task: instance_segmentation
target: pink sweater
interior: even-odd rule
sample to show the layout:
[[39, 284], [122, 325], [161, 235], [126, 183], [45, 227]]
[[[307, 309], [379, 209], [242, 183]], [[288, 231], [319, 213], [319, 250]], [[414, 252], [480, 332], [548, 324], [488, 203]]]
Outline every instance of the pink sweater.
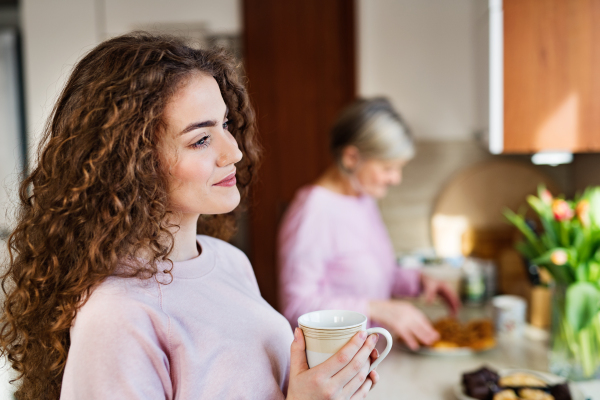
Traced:
[[299, 191], [284, 216], [279, 234], [280, 295], [283, 313], [293, 326], [297, 326], [297, 318], [304, 313], [321, 309], [344, 309], [357, 311], [369, 316], [368, 301], [375, 299], [388, 299], [394, 296], [414, 296], [420, 293], [420, 272], [397, 267], [394, 251], [388, 234], [375, 201], [368, 196], [354, 197], [337, 194], [319, 186], [308, 186]]
[[71, 343], [62, 385], [61, 400], [133, 399], [283, 399], [287, 389], [290, 347], [293, 336], [288, 322], [262, 299], [250, 263], [243, 253], [225, 242], [205, 236], [197, 236], [203, 253], [195, 259], [174, 264], [171, 284], [160, 284], [156, 281], [170, 281], [169, 276], [161, 273], [154, 279], [145, 280], [112, 277], [103, 282], [80, 310], [71, 329]]

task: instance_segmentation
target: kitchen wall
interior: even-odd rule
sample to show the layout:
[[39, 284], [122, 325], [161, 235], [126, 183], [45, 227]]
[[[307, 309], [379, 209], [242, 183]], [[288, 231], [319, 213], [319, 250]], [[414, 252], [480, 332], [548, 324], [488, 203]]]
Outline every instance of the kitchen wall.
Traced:
[[485, 0], [358, 0], [357, 6], [358, 24], [358, 91], [362, 96], [387, 95], [410, 123], [416, 138], [420, 140], [470, 140], [477, 129], [476, 103], [474, 39], [475, 27], [475, 2]]
[[[485, 59], [478, 53], [477, 40], [481, 32], [486, 0], [358, 0], [358, 89], [361, 96], [387, 95], [410, 125], [417, 143], [417, 155], [404, 169], [403, 184], [392, 189], [380, 205], [396, 251], [404, 252], [431, 247], [430, 220], [435, 202], [443, 187], [461, 170], [482, 161], [494, 159], [506, 159], [532, 165], [528, 156], [492, 156], [475, 137], [485, 126], [485, 90], [487, 83]], [[590, 184], [600, 184], [600, 154], [576, 155], [572, 165], [536, 167], [555, 181], [562, 192], [570, 195]]]
[[402, 252], [431, 247], [429, 220], [434, 202], [441, 189], [456, 172], [468, 166], [491, 157], [474, 139], [475, 132], [483, 127], [477, 115], [474, 34], [476, 30], [475, 11], [475, 0], [457, 0], [450, 2], [439, 0], [358, 0], [358, 91], [361, 96], [385, 95], [391, 100], [409, 124], [417, 142], [416, 158], [404, 168], [402, 185], [392, 188], [388, 197], [381, 202], [382, 213], [397, 252]]
[[[380, 202], [382, 214], [397, 252], [404, 253], [431, 248], [432, 244], [430, 231], [431, 219], [435, 203], [445, 185], [463, 169], [488, 160], [499, 160], [514, 161], [530, 165], [530, 156], [492, 156], [478, 141], [425, 141], [421, 140], [416, 143], [416, 157], [403, 168], [403, 179], [401, 185], [391, 188], [387, 197]], [[576, 155], [576, 160], [573, 164], [554, 167], [550, 166], [541, 166], [535, 167], [552, 180], [563, 194], [572, 195], [576, 189], [584, 186], [576, 186], [573, 177], [579, 160]], [[592, 154], [590, 162], [600, 166], [600, 156]], [[595, 180], [596, 184], [600, 184], [600, 173]]]

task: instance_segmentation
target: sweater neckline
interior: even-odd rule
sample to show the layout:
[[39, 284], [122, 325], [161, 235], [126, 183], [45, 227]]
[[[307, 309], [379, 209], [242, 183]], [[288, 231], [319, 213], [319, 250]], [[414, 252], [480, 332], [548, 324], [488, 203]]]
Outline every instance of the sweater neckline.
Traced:
[[197, 238], [197, 242], [202, 252], [196, 257], [189, 260], [170, 263], [168, 262], [162, 262], [159, 267], [159, 271], [157, 274], [157, 279], [162, 282], [164, 279], [168, 282], [171, 278], [170, 277], [181, 279], [193, 279], [200, 278], [210, 273], [215, 268], [217, 255], [214, 249], [206, 238], [198, 234]]

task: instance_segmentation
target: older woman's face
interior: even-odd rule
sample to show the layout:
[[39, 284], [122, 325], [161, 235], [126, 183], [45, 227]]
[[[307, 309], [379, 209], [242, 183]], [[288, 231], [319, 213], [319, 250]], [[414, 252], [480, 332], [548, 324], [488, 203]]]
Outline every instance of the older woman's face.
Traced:
[[353, 174], [360, 185], [360, 189], [366, 194], [377, 199], [380, 199], [386, 196], [389, 186], [397, 185], [401, 182], [402, 176], [402, 168], [405, 163], [403, 160], [382, 160], [371, 159], [360, 162]]
[[162, 155], [169, 169], [169, 203], [172, 211], [195, 214], [218, 214], [230, 212], [239, 204], [240, 197], [235, 178], [236, 171], [235, 164], [243, 158], [234, 137], [229, 133], [227, 125], [227, 109], [216, 80], [210, 76], [198, 73], [188, 79], [166, 106], [164, 118], [167, 126], [162, 147]]

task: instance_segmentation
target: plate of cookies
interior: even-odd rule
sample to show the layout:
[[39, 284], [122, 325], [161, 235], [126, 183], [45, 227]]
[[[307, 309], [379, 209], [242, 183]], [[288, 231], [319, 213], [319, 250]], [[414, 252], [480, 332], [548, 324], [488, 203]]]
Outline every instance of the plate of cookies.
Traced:
[[492, 349], [496, 346], [496, 340], [494, 334], [494, 327], [491, 319], [476, 319], [463, 323], [454, 318], [443, 318], [433, 322], [433, 327], [440, 334], [440, 339], [436, 342], [429, 346], [423, 346], [417, 352], [421, 354], [430, 355], [466, 356]]
[[497, 371], [487, 367], [483, 367], [475, 371], [464, 373], [462, 377], [462, 383], [455, 386], [454, 391], [456, 398], [460, 400], [586, 400], [585, 396], [576, 388], [563, 378], [549, 373], [523, 369], [508, 369]]

